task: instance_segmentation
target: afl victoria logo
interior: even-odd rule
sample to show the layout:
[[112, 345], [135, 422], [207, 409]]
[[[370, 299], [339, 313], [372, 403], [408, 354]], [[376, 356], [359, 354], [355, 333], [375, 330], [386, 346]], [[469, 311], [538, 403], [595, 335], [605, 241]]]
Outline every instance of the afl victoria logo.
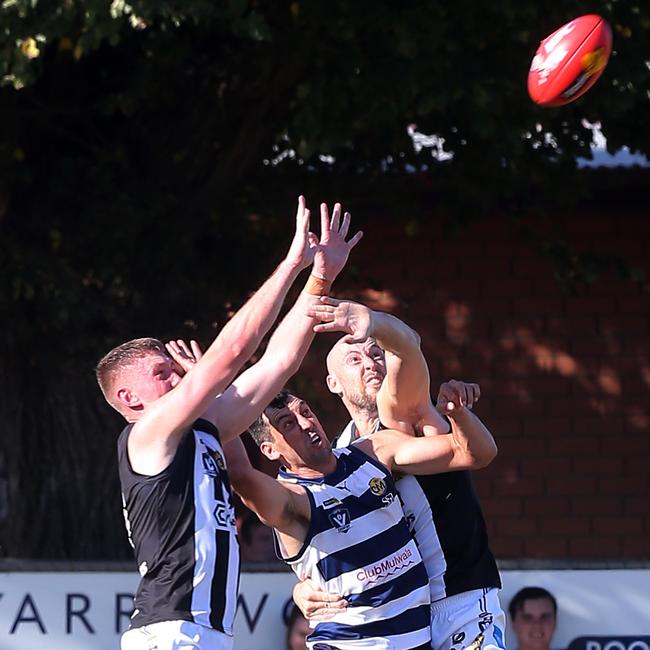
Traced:
[[344, 508], [338, 508], [330, 513], [328, 517], [332, 525], [336, 528], [338, 532], [342, 533], [346, 533], [350, 528], [350, 514], [348, 510]]

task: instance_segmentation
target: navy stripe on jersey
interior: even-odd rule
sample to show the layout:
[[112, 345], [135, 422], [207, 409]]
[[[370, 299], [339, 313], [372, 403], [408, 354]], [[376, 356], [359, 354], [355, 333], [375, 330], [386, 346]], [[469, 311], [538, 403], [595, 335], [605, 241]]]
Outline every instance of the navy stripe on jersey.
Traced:
[[387, 636], [387, 631], [391, 631], [397, 634], [404, 634], [417, 631], [430, 625], [430, 606], [422, 605], [406, 611], [393, 619], [387, 619], [352, 626], [331, 622], [319, 623], [314, 633], [307, 637], [307, 641], [350, 640], [355, 640]]
[[[364, 495], [356, 496], [352, 495], [343, 499], [339, 499], [340, 506], [346, 509], [352, 521], [371, 512], [383, 508], [386, 504], [379, 499], [365, 498], [363, 497], [370, 494], [368, 490]], [[316, 520], [311, 528], [309, 532], [311, 536], [317, 535], [330, 527], [329, 521], [325, 518]], [[318, 506], [322, 511], [322, 507]]]
[[[391, 528], [373, 537], [371, 546], [367, 540], [354, 546], [347, 547], [339, 551], [332, 553], [318, 562], [318, 567], [325, 580], [330, 580], [342, 574], [360, 567], [378, 562], [390, 555], [395, 554], [412, 540], [409, 533], [403, 522], [399, 522]], [[419, 562], [419, 558], [413, 560]]]
[[403, 580], [380, 584], [375, 587], [366, 589], [362, 592], [355, 594], [349, 594], [345, 598], [350, 608], [367, 606], [372, 607], [377, 607], [389, 600], [400, 598], [409, 594], [413, 591], [413, 583], [421, 580], [422, 567], [416, 564], [403, 574]]

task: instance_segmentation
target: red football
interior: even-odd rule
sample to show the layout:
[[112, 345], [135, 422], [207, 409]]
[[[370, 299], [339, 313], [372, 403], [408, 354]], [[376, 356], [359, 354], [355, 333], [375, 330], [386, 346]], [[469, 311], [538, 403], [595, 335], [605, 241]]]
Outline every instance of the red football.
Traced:
[[541, 42], [532, 61], [528, 77], [528, 91], [534, 102], [543, 106], [558, 106], [569, 103], [582, 95], [595, 83], [602, 73], [608, 61], [612, 47], [612, 32], [607, 22], [599, 16], [591, 14], [579, 17], [562, 26]]

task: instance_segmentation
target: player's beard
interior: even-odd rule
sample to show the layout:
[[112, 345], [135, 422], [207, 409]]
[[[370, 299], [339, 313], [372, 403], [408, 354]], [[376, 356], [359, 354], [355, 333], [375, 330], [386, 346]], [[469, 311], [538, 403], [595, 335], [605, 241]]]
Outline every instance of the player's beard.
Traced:
[[377, 415], [376, 392], [369, 394], [367, 390], [357, 390], [347, 395], [348, 402], [356, 409], [373, 417]]

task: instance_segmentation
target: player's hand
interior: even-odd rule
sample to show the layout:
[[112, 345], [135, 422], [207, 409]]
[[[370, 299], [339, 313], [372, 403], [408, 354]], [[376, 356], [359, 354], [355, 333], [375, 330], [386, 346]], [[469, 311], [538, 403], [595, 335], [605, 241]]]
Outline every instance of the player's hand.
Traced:
[[474, 383], [469, 383], [456, 380], [451, 380], [443, 383], [440, 387], [436, 403], [437, 410], [445, 415], [451, 415], [465, 408], [472, 410], [474, 404], [480, 399], [480, 388], [478, 384]]
[[320, 589], [309, 579], [307, 579], [296, 584], [293, 590], [293, 597], [294, 601], [305, 617], [307, 619], [311, 621], [323, 621], [332, 619], [336, 615], [345, 611], [347, 607], [347, 601], [340, 596], [335, 594], [331, 594]]
[[363, 234], [360, 230], [348, 241], [346, 241], [350, 224], [351, 216], [349, 212], [345, 212], [341, 220], [341, 203], [335, 203], [330, 222], [328, 206], [322, 202], [320, 208], [321, 216], [321, 232], [319, 244], [314, 259], [313, 274], [330, 282], [336, 278], [345, 265], [352, 249], [362, 238]]
[[310, 222], [310, 211], [306, 206], [305, 197], [301, 195], [298, 199], [298, 207], [296, 215], [296, 230], [289, 250], [286, 257], [287, 262], [301, 270], [308, 267], [313, 262], [318, 244], [318, 239], [316, 235], [309, 230]]
[[189, 345], [182, 339], [168, 341], [165, 346], [172, 359], [175, 364], [175, 368], [179, 375], [183, 376], [188, 373], [202, 356], [202, 352], [198, 344], [195, 340], [191, 340]]
[[372, 334], [373, 328], [373, 319], [372, 310], [362, 304], [350, 301], [338, 300], [324, 295], [318, 304], [311, 307], [307, 314], [310, 317], [320, 320], [321, 322], [313, 328], [315, 332], [343, 332], [347, 334], [345, 341], [349, 343], [362, 341]]

